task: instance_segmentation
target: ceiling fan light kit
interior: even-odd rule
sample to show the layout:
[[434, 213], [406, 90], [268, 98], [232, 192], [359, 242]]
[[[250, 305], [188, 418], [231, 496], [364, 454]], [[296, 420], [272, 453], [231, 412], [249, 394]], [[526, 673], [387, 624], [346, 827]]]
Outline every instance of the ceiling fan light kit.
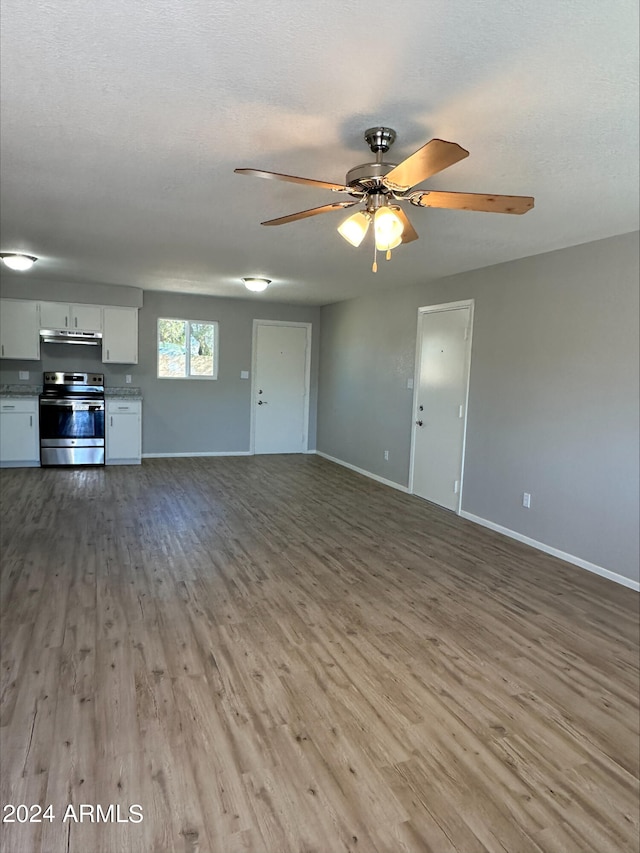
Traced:
[[359, 247], [368, 231], [371, 220], [371, 215], [367, 212], [359, 211], [349, 217], [341, 223], [337, 230], [345, 240], [355, 247]]
[[[356, 166], [347, 172], [344, 185], [250, 168], [240, 168], [233, 170], [239, 174], [296, 183], [350, 195], [354, 200], [329, 204], [263, 222], [266, 226], [279, 225], [363, 203], [366, 208], [348, 217], [337, 229], [343, 238], [356, 248], [361, 245], [372, 221], [374, 221], [375, 251], [386, 251], [389, 260], [391, 250], [402, 244], [418, 240], [418, 235], [398, 202], [408, 202], [414, 206], [515, 214], [523, 214], [534, 207], [533, 197], [477, 194], [471, 193], [415, 190], [416, 186], [441, 171], [469, 156], [469, 152], [457, 144], [436, 138], [431, 140], [399, 164], [385, 162], [382, 158], [397, 138], [394, 129], [380, 126], [367, 129], [364, 134], [365, 140], [376, 157], [376, 162]], [[377, 271], [375, 259], [372, 270]]]
[[404, 228], [403, 223], [394, 211], [389, 206], [381, 206], [376, 210], [374, 220], [375, 242], [377, 251], [383, 251], [387, 252], [399, 246], [402, 241], [402, 235]]
[[23, 254], [21, 253], [0, 253], [0, 258], [6, 266], [15, 271], [26, 271], [30, 269], [37, 260], [37, 257]]

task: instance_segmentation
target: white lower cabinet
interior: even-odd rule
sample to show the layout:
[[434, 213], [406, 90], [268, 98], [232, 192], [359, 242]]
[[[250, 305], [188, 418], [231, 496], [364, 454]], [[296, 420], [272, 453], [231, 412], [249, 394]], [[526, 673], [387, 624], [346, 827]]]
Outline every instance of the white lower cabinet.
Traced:
[[141, 464], [141, 412], [142, 404], [140, 400], [106, 400], [106, 423], [105, 428], [106, 450], [105, 464]]
[[40, 465], [38, 410], [38, 399], [2, 398], [0, 402], [0, 467], [34, 467]]

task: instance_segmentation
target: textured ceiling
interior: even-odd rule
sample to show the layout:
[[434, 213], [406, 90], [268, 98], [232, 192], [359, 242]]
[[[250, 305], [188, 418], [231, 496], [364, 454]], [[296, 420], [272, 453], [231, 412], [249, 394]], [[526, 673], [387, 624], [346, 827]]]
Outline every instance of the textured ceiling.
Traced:
[[[638, 229], [638, 16], [636, 0], [483, 0], [403, 0], [384, 4], [375, 0], [262, 0], [108, 0], [2, 0], [1, 249], [27, 251], [41, 258], [33, 273], [42, 278], [243, 297], [240, 276], [263, 274], [275, 281], [264, 298], [321, 304], [414, 283]], [[341, 183], [348, 168], [372, 159], [361, 134], [371, 125], [393, 126], [399, 137], [387, 159], [398, 162], [434, 136], [457, 142], [470, 151], [470, 157], [431, 179], [424, 188], [536, 196], [536, 208], [524, 216], [418, 209], [408, 210], [421, 239], [399, 249], [373, 276], [371, 241], [354, 250], [335, 233], [345, 213], [331, 213], [275, 228], [263, 228], [260, 221], [338, 200], [330, 191], [233, 175], [234, 167], [255, 167]]]

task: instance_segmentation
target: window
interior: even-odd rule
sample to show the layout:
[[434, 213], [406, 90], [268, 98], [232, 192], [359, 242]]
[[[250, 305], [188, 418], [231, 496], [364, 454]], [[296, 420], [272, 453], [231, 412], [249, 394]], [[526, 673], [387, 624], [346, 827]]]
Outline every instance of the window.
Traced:
[[162, 318], [158, 319], [158, 378], [217, 379], [218, 367], [218, 324], [214, 322], [195, 321]]

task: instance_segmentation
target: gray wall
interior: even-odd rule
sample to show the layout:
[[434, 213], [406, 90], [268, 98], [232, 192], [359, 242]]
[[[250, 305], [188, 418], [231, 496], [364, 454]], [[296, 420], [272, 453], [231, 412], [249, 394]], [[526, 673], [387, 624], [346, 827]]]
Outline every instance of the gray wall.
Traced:
[[99, 284], [88, 285], [77, 283], [55, 282], [34, 277], [29, 273], [18, 274], [3, 271], [0, 280], [0, 294], [3, 298], [30, 299], [46, 301], [66, 301], [70, 303], [110, 305], [129, 307], [141, 307], [143, 303], [143, 291], [136, 287]]
[[[250, 443], [251, 380], [240, 380], [240, 371], [251, 369], [253, 319], [274, 319], [312, 323], [312, 342], [309, 449], [315, 449], [320, 308], [285, 305], [258, 300], [237, 300], [159, 292], [146, 291], [139, 324], [140, 344], [137, 382], [144, 392], [143, 452], [152, 453], [214, 451], [219, 452], [248, 451]], [[219, 375], [217, 381], [196, 381], [157, 379], [156, 335], [158, 317], [176, 317], [194, 320], [210, 320], [219, 322]]]
[[[408, 484], [413, 392], [407, 389], [407, 379], [413, 376], [418, 307], [473, 297], [475, 306], [463, 502], [463, 510], [637, 581], [638, 577], [638, 339], [638, 233], [634, 233], [455, 276], [427, 285], [323, 307], [318, 426], [318, 450], [400, 484]], [[532, 493], [532, 509], [521, 508], [522, 491]], [[389, 462], [383, 461], [383, 450], [390, 450]]]
[[[103, 286], [61, 285], [51, 282], [21, 280], [19, 288], [14, 279], [5, 277], [0, 288], [0, 295], [13, 298], [26, 298], [135, 306], [143, 304], [139, 314], [139, 363], [135, 365], [111, 365], [102, 363], [100, 350], [88, 347], [42, 344], [40, 362], [0, 359], [0, 383], [19, 383], [18, 371], [30, 371], [29, 383], [41, 383], [43, 370], [72, 370], [104, 372], [106, 386], [124, 386], [126, 374], [132, 374], [132, 386], [140, 387], [143, 394], [143, 453], [243, 452], [249, 450], [250, 438], [251, 381], [239, 379], [241, 370], [251, 370], [253, 318], [312, 322], [311, 390], [310, 402], [309, 449], [315, 449], [320, 308], [286, 305], [261, 300], [239, 300], [171, 293], [143, 291], [139, 289]], [[219, 322], [219, 378], [214, 381], [157, 379], [156, 337], [158, 317], [174, 317], [195, 320], [210, 320]]]
[[[20, 275], [3, 272], [0, 278], [0, 297], [78, 303], [139, 307], [143, 305], [143, 290], [134, 287], [107, 285], [85, 285], [74, 283], [63, 283], [34, 278], [29, 274]], [[19, 370], [29, 371], [29, 380], [22, 384], [42, 384], [42, 372], [58, 370], [65, 371], [74, 369], [85, 372], [97, 371], [105, 374], [105, 382], [112, 386], [124, 386], [126, 373], [136, 374], [136, 366], [102, 364], [100, 348], [52, 344], [41, 344], [41, 361], [22, 361], [0, 358], [0, 383], [21, 384], [18, 375]]]

